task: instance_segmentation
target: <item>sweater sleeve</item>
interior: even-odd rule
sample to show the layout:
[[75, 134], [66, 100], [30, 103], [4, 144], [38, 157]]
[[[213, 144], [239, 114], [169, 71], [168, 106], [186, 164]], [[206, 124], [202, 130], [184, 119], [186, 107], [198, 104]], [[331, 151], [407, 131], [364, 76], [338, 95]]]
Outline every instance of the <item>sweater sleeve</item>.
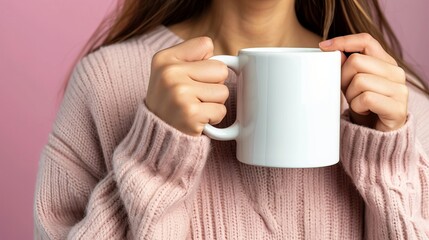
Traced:
[[366, 239], [429, 239], [429, 160], [427, 155], [428, 149], [423, 149], [415, 133], [415, 120], [412, 115], [408, 116], [407, 123], [400, 129], [390, 132], [381, 132], [351, 123], [346, 112], [341, 121], [341, 162], [345, 170], [352, 180], [363, 198], [365, 205], [365, 233]]
[[134, 235], [148, 239], [168, 239], [174, 237], [185, 238], [189, 229], [189, 219], [185, 219], [186, 213], [183, 200], [196, 189], [199, 183], [199, 179], [206, 161], [209, 147], [209, 139], [205, 137], [191, 137], [172, 128], [158, 119], [142, 104], [139, 108], [133, 127], [128, 135], [116, 150], [113, 158], [114, 170], [114, 178], [117, 183], [121, 199], [128, 214], [131, 229]]
[[[149, 111], [142, 100], [138, 105], [132, 125], [128, 133], [114, 151], [112, 159], [106, 159], [97, 129], [98, 124], [91, 115], [91, 104], [88, 100], [89, 93], [86, 79], [94, 76], [87, 64], [80, 63], [77, 67], [70, 82], [48, 142], [41, 156], [36, 186], [34, 212], [35, 232], [35, 239], [158, 239], [185, 238], [189, 230], [189, 221], [185, 201], [199, 185], [199, 178], [203, 170], [208, 155], [210, 140], [206, 137], [192, 137], [182, 133], [162, 121]], [[111, 161], [111, 169], [105, 166], [107, 161]]]

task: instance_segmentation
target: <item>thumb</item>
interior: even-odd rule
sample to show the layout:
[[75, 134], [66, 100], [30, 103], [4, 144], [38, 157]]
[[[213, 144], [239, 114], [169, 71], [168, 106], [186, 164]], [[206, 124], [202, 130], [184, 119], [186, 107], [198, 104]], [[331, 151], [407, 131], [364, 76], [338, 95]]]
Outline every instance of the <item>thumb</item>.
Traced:
[[[321, 42], [319, 43], [319, 47], [322, 51], [326, 52], [331, 51], [333, 51], [328, 49], [329, 45], [331, 41], [329, 40], [326, 41]], [[344, 51], [341, 51], [341, 65], [343, 65], [345, 61], [346, 61], [348, 56], [346, 55]], [[326, 44], [328, 45], [325, 45]]]
[[177, 60], [184, 61], [189, 61], [187, 62], [205, 60], [213, 56], [213, 51], [214, 47], [212, 39], [208, 37], [198, 37], [183, 42], [175, 46], [170, 49], [173, 55]]

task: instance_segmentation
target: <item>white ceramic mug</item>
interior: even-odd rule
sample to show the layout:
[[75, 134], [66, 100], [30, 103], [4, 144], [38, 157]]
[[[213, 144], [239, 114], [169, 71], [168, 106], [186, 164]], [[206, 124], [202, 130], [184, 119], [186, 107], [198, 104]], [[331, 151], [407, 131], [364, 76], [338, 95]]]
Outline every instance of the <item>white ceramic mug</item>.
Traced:
[[237, 140], [237, 159], [243, 163], [260, 166], [287, 168], [300, 168], [321, 167], [336, 164], [339, 160], [340, 132], [340, 97], [341, 57], [340, 52], [324, 52], [315, 48], [249, 48], [240, 50], [238, 56], [219, 55], [211, 58], [225, 63], [238, 74], [242, 75], [237, 84], [237, 117], [235, 123], [228, 128], [220, 129], [207, 124], [204, 129], [204, 133], [212, 139], [221, 140]]

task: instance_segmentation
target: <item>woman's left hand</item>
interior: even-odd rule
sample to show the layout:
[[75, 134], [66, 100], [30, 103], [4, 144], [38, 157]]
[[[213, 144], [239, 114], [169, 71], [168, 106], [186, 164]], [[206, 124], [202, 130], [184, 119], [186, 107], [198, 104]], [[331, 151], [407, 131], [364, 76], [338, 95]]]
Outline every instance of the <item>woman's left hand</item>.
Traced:
[[366, 33], [338, 37], [322, 42], [319, 45], [323, 51], [331, 51], [338, 50], [344, 52], [353, 53], [347, 58], [343, 52], [342, 61], [341, 87], [345, 97], [349, 104], [351, 121], [357, 124], [373, 128], [382, 131], [390, 131], [395, 130], [403, 126], [407, 119], [408, 88], [405, 84], [406, 80], [405, 72], [397, 63], [382, 47], [379, 42], [370, 35]]

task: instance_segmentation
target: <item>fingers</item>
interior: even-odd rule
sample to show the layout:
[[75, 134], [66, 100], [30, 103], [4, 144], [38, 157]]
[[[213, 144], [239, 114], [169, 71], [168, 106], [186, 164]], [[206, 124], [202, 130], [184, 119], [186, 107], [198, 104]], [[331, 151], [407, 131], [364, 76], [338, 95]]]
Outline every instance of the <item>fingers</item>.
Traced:
[[225, 116], [227, 112], [226, 106], [222, 104], [212, 103], [203, 103], [199, 105], [200, 107], [200, 115], [201, 117], [200, 122], [203, 123], [208, 123], [214, 125], [220, 123]]
[[374, 75], [388, 79], [391, 81], [399, 83], [405, 83], [405, 73], [403, 69], [394, 65], [392, 65], [376, 58], [369, 56], [355, 53], [349, 56], [349, 57], [345, 62], [342, 67], [341, 79], [342, 79], [341, 85], [343, 92], [347, 89], [354, 76], [359, 73], [365, 73]]
[[[352, 121], [358, 124], [366, 126], [372, 126], [375, 122], [375, 129], [386, 131], [397, 129], [405, 123], [406, 119], [408, 96], [408, 89], [405, 84], [406, 79], [404, 70], [398, 66], [394, 58], [389, 55], [382, 47], [379, 42], [370, 35], [365, 33], [338, 37], [319, 43], [321, 50], [326, 51], [332, 51], [339, 50], [343, 52], [342, 59], [341, 88], [349, 104], [351, 111], [351, 117]], [[347, 58], [344, 53], [353, 53]]]
[[187, 100], [192, 99], [196, 99], [200, 102], [222, 103], [221, 104], [225, 103], [229, 96], [229, 90], [227, 86], [223, 84], [214, 84], [196, 82], [192, 82], [185, 84], [178, 84], [169, 88], [169, 95], [171, 95], [173, 99], [185, 99]]
[[223, 83], [227, 78], [229, 73], [228, 68], [225, 64], [219, 61], [213, 60], [206, 60], [202, 61], [188, 63], [184, 63], [180, 66], [183, 70], [187, 72], [190, 78], [195, 81], [209, 83]]
[[356, 34], [338, 37], [322, 42], [319, 45], [320, 48], [325, 51], [330, 51], [339, 50], [343, 52], [355, 52], [360, 53], [377, 58], [393, 65], [397, 65], [397, 63], [382, 47], [378, 41], [373, 38], [370, 34], [364, 33], [359, 33], [361, 34]]
[[387, 126], [392, 129], [396, 129], [400, 125], [404, 123], [397, 120], [400, 119], [406, 119], [407, 107], [401, 102], [397, 101], [394, 99], [375, 92], [366, 91], [356, 97], [350, 102], [350, 106], [353, 111], [361, 115], [365, 115], [372, 112], [378, 115], [380, 120]]
[[348, 102], [350, 102], [359, 95], [366, 91], [375, 92], [385, 96], [390, 97], [398, 101], [405, 101], [408, 96], [408, 89], [405, 84], [401, 83], [394, 82], [384, 78], [371, 74], [359, 73], [354, 76], [350, 84], [345, 93], [345, 96]]
[[209, 123], [213, 125], [220, 123], [225, 116], [227, 112], [226, 106], [222, 104], [214, 103], [204, 103], [189, 101], [191, 102], [182, 103], [178, 105], [176, 109], [170, 109], [169, 112], [177, 114], [177, 117], [175, 121], [167, 122], [176, 128], [188, 134], [193, 136], [197, 136], [201, 135], [205, 125]]
[[195, 94], [200, 101], [203, 102], [207, 102], [224, 104], [225, 102], [228, 98], [229, 94], [229, 90], [227, 86], [223, 84], [211, 84], [205, 83], [195, 82], [195, 86], [194, 89], [196, 92]]
[[189, 40], [168, 49], [163, 50], [155, 54], [152, 60], [151, 74], [146, 97], [145, 102], [148, 108], [162, 120], [179, 130], [189, 135], [200, 136], [206, 123], [216, 124], [222, 120], [226, 113], [226, 108], [223, 104], [227, 99], [229, 95], [229, 90], [223, 83], [227, 77], [229, 72], [227, 67], [224, 63], [212, 60], [208, 60], [213, 54], [213, 44], [210, 38], [204, 37]]

